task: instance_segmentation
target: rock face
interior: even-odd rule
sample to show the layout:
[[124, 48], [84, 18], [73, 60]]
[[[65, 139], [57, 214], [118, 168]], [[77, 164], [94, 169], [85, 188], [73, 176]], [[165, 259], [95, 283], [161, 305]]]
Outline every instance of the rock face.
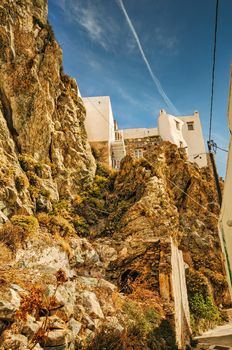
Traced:
[[83, 124], [85, 112], [75, 81], [62, 72], [62, 52], [47, 21], [47, 2], [43, 0], [1, 0], [0, 5], [0, 245], [1, 256], [0, 277], [0, 350], [11, 349], [115, 349], [144, 349], [171, 350], [185, 347], [190, 341], [189, 311], [190, 307], [192, 329], [196, 333], [225, 319], [219, 307], [230, 303], [217, 227], [218, 207], [212, 174], [209, 168], [201, 169], [187, 162], [185, 153], [169, 142], [160, 142], [139, 161], [125, 156], [119, 172], [113, 173], [95, 162], [88, 144]]
[[[31, 204], [31, 198], [38, 201], [39, 205], [43, 206], [43, 191], [47, 190], [56, 200], [61, 196], [75, 196], [83, 182], [88, 183], [92, 179], [95, 169], [94, 161], [86, 137], [84, 126], [85, 111], [82, 102], [77, 93], [77, 86], [75, 80], [64, 74], [62, 68], [62, 53], [47, 19], [47, 0], [14, 1], [2, 0], [0, 6], [0, 103], [1, 181], [6, 187], [1, 190], [0, 199], [7, 209], [7, 203], [14, 204], [16, 210], [24, 205], [29, 208]], [[19, 155], [22, 155], [21, 163], [25, 157], [31, 157], [43, 170], [38, 175], [41, 180], [42, 194], [34, 195], [32, 191], [28, 191], [25, 176], [19, 163]], [[33, 182], [29, 175], [29, 185]]]
[[[110, 213], [106, 221], [106, 226], [96, 235], [107, 236], [109, 249], [114, 248], [117, 253], [117, 257], [113, 254], [112, 259], [107, 265], [108, 276], [119, 285], [122, 291], [130, 295], [136, 294], [140, 288], [154, 292], [158, 289], [164, 303], [170, 302], [173, 297], [169, 274], [173, 267], [170, 263], [171, 253], [169, 241], [171, 236], [178, 248], [182, 251], [187, 274], [187, 282], [193, 331], [197, 332], [206, 327], [211, 321], [216, 322], [221, 318], [214, 305], [229, 305], [230, 301], [218, 231], [217, 221], [219, 210], [213, 176], [209, 168], [200, 169], [195, 165], [187, 162], [185, 154], [169, 143], [164, 142], [154, 147], [154, 151], [145, 155], [145, 159], [135, 161], [128, 157], [123, 160], [121, 171], [117, 174], [114, 184], [114, 189], [108, 198], [106, 207]], [[101, 251], [106, 239], [101, 237], [95, 243]]]

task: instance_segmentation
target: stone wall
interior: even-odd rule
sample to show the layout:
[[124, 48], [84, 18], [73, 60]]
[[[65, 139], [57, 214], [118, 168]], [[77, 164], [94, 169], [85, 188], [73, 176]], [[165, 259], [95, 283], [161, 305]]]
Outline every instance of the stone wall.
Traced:
[[90, 144], [93, 150], [93, 152], [96, 158], [99, 162], [107, 167], [110, 167], [111, 169], [111, 147], [108, 141], [101, 141], [97, 142], [90, 142]]
[[131, 156], [134, 157], [135, 157], [135, 150], [137, 149], [141, 149], [142, 151], [142, 153], [152, 151], [153, 147], [159, 143], [161, 142], [161, 138], [158, 136], [150, 136], [152, 137], [148, 137], [133, 139], [126, 139], [124, 140], [126, 149], [126, 154]]

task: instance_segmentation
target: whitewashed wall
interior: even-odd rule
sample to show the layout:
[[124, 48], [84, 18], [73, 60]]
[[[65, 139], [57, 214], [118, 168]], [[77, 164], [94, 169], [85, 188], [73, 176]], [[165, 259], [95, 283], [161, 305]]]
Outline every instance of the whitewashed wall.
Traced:
[[[188, 156], [189, 161], [196, 163], [201, 167], [207, 166], [207, 158], [204, 140], [199, 113], [195, 112], [193, 116], [177, 116], [177, 117], [167, 114], [165, 110], [161, 110], [158, 119], [158, 131], [161, 137], [165, 141], [169, 141], [175, 144], [179, 147], [184, 147]], [[193, 130], [188, 130], [188, 122], [193, 122]], [[176, 123], [180, 123], [179, 125], [180, 127], [178, 131]]]
[[[164, 141], [168, 141], [172, 143], [177, 145], [179, 148], [181, 144], [182, 146], [183, 147], [187, 147], [187, 143], [183, 136], [182, 127], [183, 129], [184, 122], [178, 118], [171, 115], [167, 114], [165, 110], [161, 110], [158, 119], [158, 128], [159, 134]], [[179, 131], [177, 128], [176, 123], [179, 123]]]
[[[177, 118], [181, 120], [185, 123], [184, 124], [182, 130], [182, 132], [183, 136], [187, 143], [188, 149], [188, 155], [189, 159], [191, 162], [195, 162], [201, 167], [207, 166], [207, 159], [205, 146], [203, 134], [200, 120], [199, 113], [195, 112], [193, 116], [182, 116]], [[189, 122], [193, 122], [194, 128], [194, 130], [188, 130], [187, 123]]]
[[124, 139], [131, 139], [142, 138], [152, 136], [157, 136], [159, 135], [158, 130], [158, 128], [128, 128], [121, 131], [123, 131], [123, 135]]
[[84, 105], [86, 109], [86, 114], [85, 125], [88, 137], [89, 142], [107, 141], [110, 143], [115, 140], [114, 127], [114, 119], [110, 100], [109, 96], [99, 96], [97, 97], [87, 97], [83, 98]]
[[[225, 259], [227, 267], [228, 277], [230, 283], [231, 291], [232, 295], [232, 138], [231, 136], [229, 147], [229, 151], [228, 155], [227, 164], [226, 174], [223, 193], [223, 197], [220, 217], [219, 224], [220, 235], [223, 249], [225, 255]], [[228, 112], [228, 119], [229, 129], [232, 136], [232, 71], [231, 73], [230, 90]]]

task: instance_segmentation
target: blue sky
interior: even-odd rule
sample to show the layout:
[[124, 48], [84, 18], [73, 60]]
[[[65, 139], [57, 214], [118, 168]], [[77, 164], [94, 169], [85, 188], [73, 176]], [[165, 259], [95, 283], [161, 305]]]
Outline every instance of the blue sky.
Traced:
[[[212, 42], [214, 26], [215, 8], [215, 0], [123, 0], [123, 4], [138, 36], [142, 47], [155, 78], [159, 79], [163, 90], [158, 89], [151, 77], [119, 2], [121, 0], [49, 0], [49, 20], [53, 27], [57, 39], [63, 50], [64, 71], [77, 79], [82, 96], [110, 95], [114, 114], [120, 127], [155, 127], [159, 110], [163, 108], [174, 115], [174, 105], [181, 115], [191, 114], [197, 109], [200, 113], [205, 139], [208, 137], [212, 62]], [[227, 113], [230, 65], [232, 57], [232, 22], [231, 18], [232, 8], [232, 0], [219, 0], [218, 40], [216, 69], [215, 74], [215, 92], [212, 133], [213, 139], [220, 147], [228, 148], [229, 135], [227, 125]], [[218, 150], [216, 158], [220, 175], [224, 176], [227, 154]]]

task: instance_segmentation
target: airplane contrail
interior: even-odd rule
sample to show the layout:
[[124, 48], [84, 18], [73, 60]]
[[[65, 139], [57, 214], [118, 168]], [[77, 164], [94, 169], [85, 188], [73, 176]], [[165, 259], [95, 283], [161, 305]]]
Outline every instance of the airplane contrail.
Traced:
[[145, 54], [139, 38], [130, 18], [126, 10], [122, 0], [116, 0], [124, 15], [132, 33], [136, 42], [140, 52], [143, 60], [146, 66], [155, 85], [159, 93], [165, 102], [168, 107], [177, 115], [181, 114], [180, 113], [175, 106], [169, 98], [163, 89], [161, 84], [159, 80], [154, 73], [147, 58]]

